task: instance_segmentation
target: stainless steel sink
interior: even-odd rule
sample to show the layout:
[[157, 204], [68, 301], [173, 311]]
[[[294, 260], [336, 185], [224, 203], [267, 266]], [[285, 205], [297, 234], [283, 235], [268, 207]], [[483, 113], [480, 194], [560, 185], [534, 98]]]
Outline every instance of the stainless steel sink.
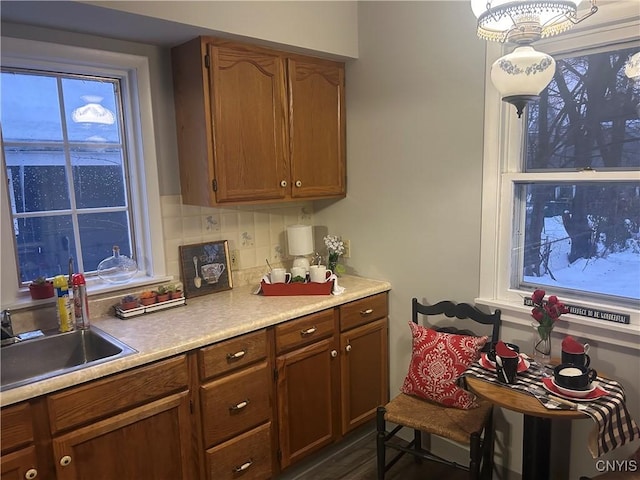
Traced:
[[29, 384], [42, 380], [117, 359], [137, 351], [98, 328], [92, 326], [89, 330], [81, 330], [65, 333], [60, 333], [28, 340], [0, 348], [0, 392]]

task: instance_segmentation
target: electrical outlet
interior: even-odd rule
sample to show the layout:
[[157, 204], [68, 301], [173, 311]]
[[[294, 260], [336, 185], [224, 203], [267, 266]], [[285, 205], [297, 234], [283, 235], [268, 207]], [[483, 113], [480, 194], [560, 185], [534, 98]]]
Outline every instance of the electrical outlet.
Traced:
[[234, 269], [240, 268], [239, 267], [239, 254], [238, 250], [231, 250], [230, 253], [230, 267]]
[[351, 254], [351, 251], [350, 240], [343, 240], [344, 248], [345, 251], [344, 252], [343, 257], [346, 258], [350, 258]]

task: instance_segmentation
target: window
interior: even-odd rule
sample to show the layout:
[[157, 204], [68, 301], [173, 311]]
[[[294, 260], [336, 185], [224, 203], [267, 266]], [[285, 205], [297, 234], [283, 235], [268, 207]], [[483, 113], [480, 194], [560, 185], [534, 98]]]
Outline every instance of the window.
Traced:
[[37, 275], [49, 276], [67, 273], [69, 256], [74, 257], [76, 270], [87, 273], [90, 293], [115, 289], [95, 276], [98, 262], [111, 255], [114, 244], [120, 246], [122, 253], [134, 257], [138, 262], [140, 271], [133, 284], [163, 280], [165, 269], [152, 112], [149, 64], [146, 57], [2, 37], [2, 176], [2, 304], [15, 306], [26, 293], [25, 285]]
[[17, 256], [20, 284], [24, 285], [39, 276], [50, 277], [67, 272], [69, 257], [74, 260], [76, 269], [88, 276], [94, 274], [100, 261], [111, 254], [113, 245], [118, 245], [123, 252], [135, 252], [126, 172], [129, 160], [120, 129], [122, 108], [119, 80], [105, 77], [66, 75], [57, 73], [19, 70], [2, 67], [1, 123], [4, 153]]
[[[630, 320], [631, 325], [622, 327], [614, 322], [582, 318], [571, 319], [572, 332], [587, 331], [624, 331], [640, 337], [640, 231], [640, 85], [624, 75], [624, 65], [631, 54], [640, 51], [637, 10], [623, 3], [605, 8], [573, 30], [537, 43], [535, 48], [555, 56], [557, 65], [554, 79], [535, 104], [531, 104], [519, 120], [512, 106], [500, 101], [499, 95], [488, 78], [485, 93], [485, 145], [483, 173], [483, 217], [480, 303], [502, 308], [506, 320], [524, 324], [530, 323], [530, 309], [524, 306], [523, 298], [539, 287], [559, 296], [568, 304], [619, 313]], [[487, 44], [487, 73], [492, 62], [505, 53], [499, 45]], [[622, 340], [636, 347], [637, 339]]]
[[[625, 75], [624, 65], [639, 48], [620, 48], [614, 45], [609, 49], [583, 55], [573, 55], [557, 59], [556, 74], [537, 102], [528, 107], [522, 157], [524, 174], [515, 184], [515, 211], [514, 245], [517, 256], [512, 265], [512, 288], [531, 289], [541, 285], [553, 288], [554, 292], [635, 305], [640, 299], [640, 182], [630, 180], [640, 168], [640, 84]], [[612, 172], [620, 178], [598, 181], [597, 175], [587, 175], [591, 172]], [[574, 174], [574, 178], [559, 181], [558, 172]], [[529, 173], [540, 173], [534, 179], [528, 180]], [[579, 172], [586, 173], [581, 180]]]

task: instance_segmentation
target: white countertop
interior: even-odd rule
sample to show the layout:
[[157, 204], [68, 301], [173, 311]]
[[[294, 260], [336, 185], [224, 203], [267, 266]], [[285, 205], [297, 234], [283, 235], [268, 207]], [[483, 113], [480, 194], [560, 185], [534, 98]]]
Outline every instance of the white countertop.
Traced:
[[296, 296], [271, 296], [253, 295], [257, 285], [237, 287], [230, 290], [188, 299], [186, 305], [123, 320], [114, 316], [92, 319], [92, 324], [135, 349], [138, 353], [77, 371], [54, 377], [29, 385], [0, 392], [0, 405], [5, 406], [139, 366], [259, 329], [389, 290], [391, 286], [388, 282], [343, 275], [338, 283], [346, 289], [342, 295]]

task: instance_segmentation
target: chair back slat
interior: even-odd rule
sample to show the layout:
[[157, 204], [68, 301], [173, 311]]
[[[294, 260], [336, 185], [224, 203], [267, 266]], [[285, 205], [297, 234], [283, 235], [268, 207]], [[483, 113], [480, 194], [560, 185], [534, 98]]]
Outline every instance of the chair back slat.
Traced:
[[[484, 325], [492, 325], [491, 342], [497, 342], [499, 338], [499, 332], [501, 321], [501, 312], [498, 308], [492, 314], [483, 312], [478, 308], [467, 303], [457, 303], [450, 301], [441, 301], [433, 305], [425, 305], [420, 303], [417, 298], [412, 298], [412, 321], [418, 325], [419, 315], [429, 316], [436, 315], [444, 315], [450, 318], [469, 319]], [[437, 329], [441, 331], [447, 331], [443, 329]], [[463, 331], [459, 331], [456, 333], [463, 333]], [[467, 331], [463, 334], [468, 334]]]

